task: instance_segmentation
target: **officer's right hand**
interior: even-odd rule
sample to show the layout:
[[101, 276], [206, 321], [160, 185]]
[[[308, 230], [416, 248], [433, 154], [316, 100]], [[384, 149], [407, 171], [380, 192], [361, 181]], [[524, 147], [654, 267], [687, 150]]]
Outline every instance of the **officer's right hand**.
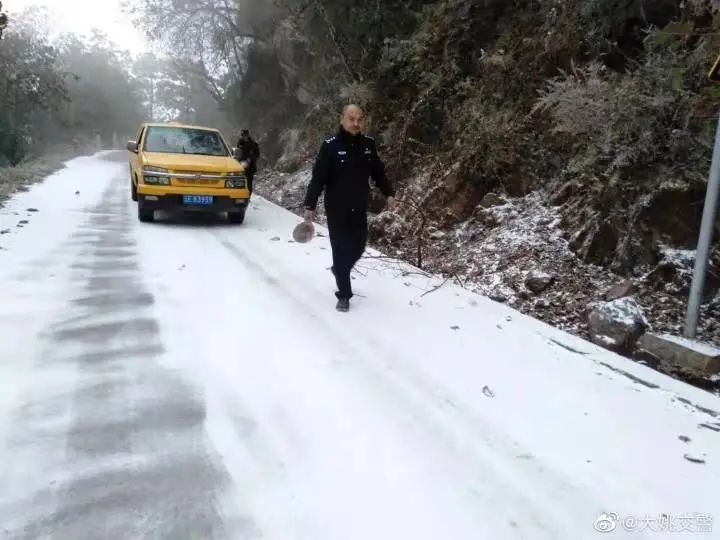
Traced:
[[304, 212], [304, 221], [309, 223], [313, 223], [312, 222], [314, 218], [314, 211], [306, 209]]

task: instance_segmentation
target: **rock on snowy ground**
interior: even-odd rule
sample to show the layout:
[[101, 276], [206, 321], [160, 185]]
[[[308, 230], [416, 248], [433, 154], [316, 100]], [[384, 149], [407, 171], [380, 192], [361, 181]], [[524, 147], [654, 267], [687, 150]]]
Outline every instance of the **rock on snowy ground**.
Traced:
[[648, 327], [648, 323], [640, 305], [632, 297], [626, 297], [608, 302], [591, 303], [589, 307], [588, 323], [593, 342], [620, 353], [629, 354], [633, 351], [635, 345]]
[[526, 287], [534, 293], [539, 294], [546, 290], [554, 281], [555, 277], [547, 273], [534, 270], [529, 273], [525, 280]]

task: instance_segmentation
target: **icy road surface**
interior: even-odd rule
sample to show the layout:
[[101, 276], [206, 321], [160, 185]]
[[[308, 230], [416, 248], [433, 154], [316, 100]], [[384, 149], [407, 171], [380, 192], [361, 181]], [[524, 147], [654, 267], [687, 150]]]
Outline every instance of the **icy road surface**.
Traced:
[[298, 217], [256, 196], [243, 226], [193, 219], [140, 225], [130, 198], [125, 154], [110, 153], [68, 161], [67, 168], [10, 201], [0, 212], [0, 253], [0, 538], [107, 539], [436, 540], [720, 537], [720, 399], [659, 374], [455, 286], [439, 280], [387, 259], [363, 259], [354, 278], [357, 295], [348, 314], [335, 312], [328, 240], [323, 235], [304, 245], [289, 241]]

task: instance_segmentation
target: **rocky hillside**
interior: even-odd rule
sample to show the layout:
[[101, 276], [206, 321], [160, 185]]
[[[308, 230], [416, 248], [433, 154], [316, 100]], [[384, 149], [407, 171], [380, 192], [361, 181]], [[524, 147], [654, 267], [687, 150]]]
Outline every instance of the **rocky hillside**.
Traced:
[[[516, 197], [489, 193], [465, 222], [444, 228], [428, 223], [423, 231], [407, 216], [411, 211], [399, 209], [397, 213], [383, 212], [371, 218], [371, 243], [390, 255], [419, 265], [427, 271], [444, 275], [455, 283], [558, 327], [706, 388], [720, 390], [720, 378], [679, 371], [675, 366], [664, 366], [640, 347], [637, 342], [645, 333], [681, 335], [694, 259], [694, 251], [663, 246], [658, 262], [648, 271], [638, 276], [624, 277], [603, 266], [584, 261], [572, 248], [568, 232], [564, 229], [561, 208], [547, 203], [542, 192], [534, 191], [527, 195]], [[311, 172], [307, 165], [293, 175], [271, 170], [264, 173], [256, 183], [260, 194], [299, 213]], [[717, 278], [712, 273], [709, 280], [708, 300], [702, 307], [698, 338], [720, 347], [720, 297]], [[413, 185], [420, 186], [430, 179], [414, 178]], [[325, 222], [320, 204], [320, 221]], [[715, 271], [719, 266], [716, 256]]]
[[[395, 214], [378, 214], [371, 239], [379, 246], [550, 323], [592, 338], [597, 302], [615, 301], [633, 322], [623, 337], [595, 339], [630, 356], [642, 331], [680, 333], [689, 286], [720, 99], [720, 89], [705, 77], [720, 48], [720, 21], [713, 1], [558, 0], [548, 3], [495, 0], [394, 0], [381, 3], [309, 3], [307, 11], [279, 17], [275, 31], [253, 47], [237, 112], [246, 124], [256, 126], [268, 160], [265, 166], [284, 174], [257, 181], [260, 190], [291, 208], [297, 206], [308, 178], [308, 167], [324, 135], [335, 130], [339, 108], [347, 101], [359, 101], [369, 110], [369, 133], [375, 136], [405, 202]], [[720, 243], [720, 220], [699, 333], [699, 338], [720, 345]]]

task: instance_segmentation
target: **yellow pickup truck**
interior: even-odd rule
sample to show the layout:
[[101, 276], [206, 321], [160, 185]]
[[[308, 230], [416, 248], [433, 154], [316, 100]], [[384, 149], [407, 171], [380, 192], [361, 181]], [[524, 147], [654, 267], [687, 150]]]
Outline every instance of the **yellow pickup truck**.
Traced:
[[204, 211], [208, 212], [227, 213], [229, 221], [233, 223], [243, 223], [250, 196], [244, 166], [234, 158], [233, 152], [218, 129], [170, 123], [145, 123], [140, 127], [135, 140], [127, 142], [127, 149], [131, 152], [130, 167], [131, 196], [133, 201], [137, 201], [139, 221], [154, 222], [156, 210]]

